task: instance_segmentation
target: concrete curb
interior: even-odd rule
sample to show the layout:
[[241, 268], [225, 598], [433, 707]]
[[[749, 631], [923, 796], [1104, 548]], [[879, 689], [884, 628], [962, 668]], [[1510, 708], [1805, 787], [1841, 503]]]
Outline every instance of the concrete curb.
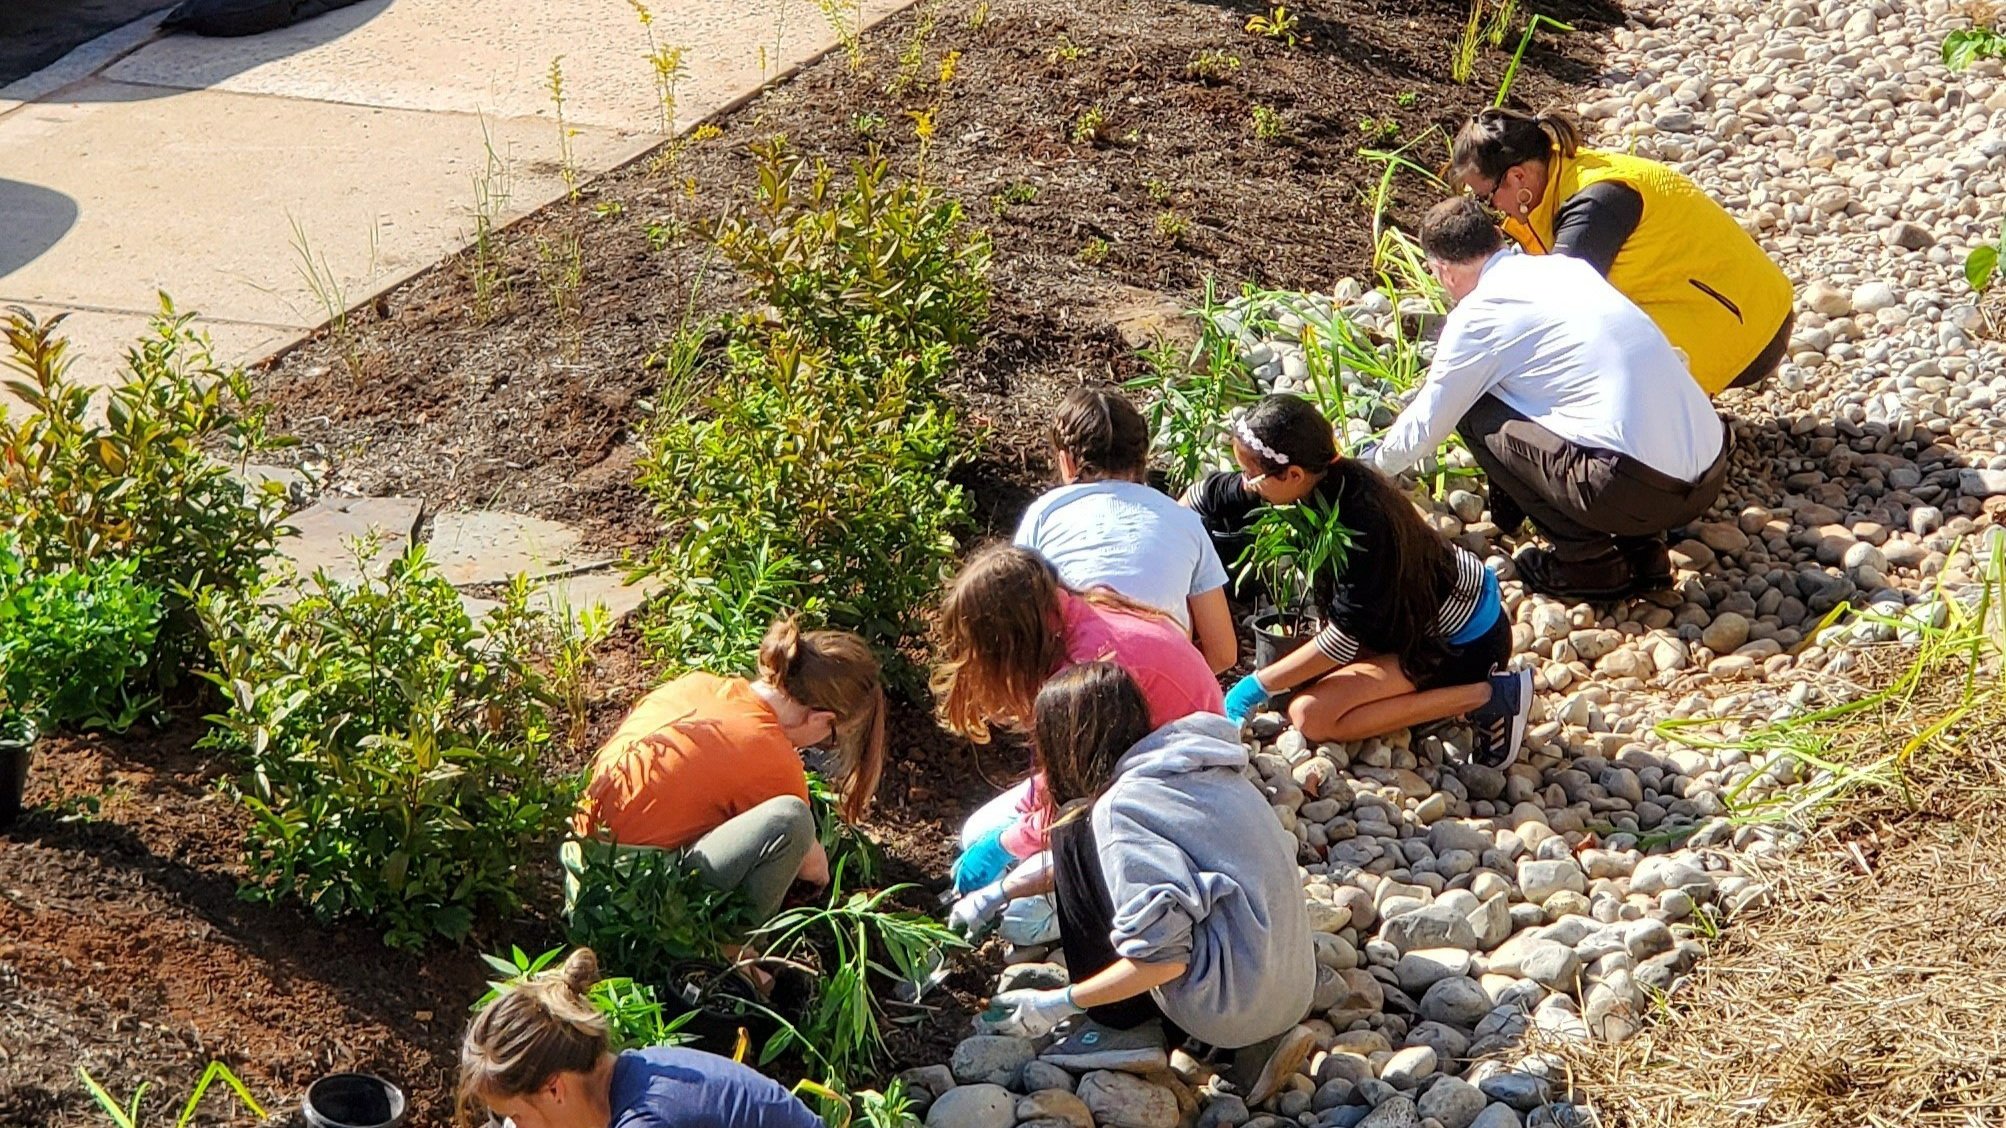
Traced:
[[141, 18], [97, 37], [75, 48], [55, 62], [0, 89], [0, 117], [34, 102], [46, 99], [69, 87], [93, 77], [156, 38], [169, 11], [161, 11]]

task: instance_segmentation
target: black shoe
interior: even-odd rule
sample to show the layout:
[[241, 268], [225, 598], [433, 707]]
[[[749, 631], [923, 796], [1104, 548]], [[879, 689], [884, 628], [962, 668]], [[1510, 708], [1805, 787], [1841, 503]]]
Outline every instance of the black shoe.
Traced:
[[1666, 590], [1675, 585], [1675, 575], [1667, 546], [1661, 538], [1627, 538], [1618, 541], [1619, 547], [1630, 567], [1633, 577], [1630, 594], [1639, 595]]
[[1612, 546], [1605, 555], [1582, 561], [1561, 561], [1549, 550], [1538, 548], [1523, 549], [1513, 557], [1516, 574], [1530, 591], [1571, 602], [1611, 602], [1625, 598], [1633, 592], [1634, 575], [1628, 561]]
[[1527, 514], [1507, 492], [1493, 485], [1487, 490], [1490, 519], [1498, 528], [1501, 536], [1515, 536], [1527, 520]]
[[1472, 760], [1480, 765], [1501, 771], [1515, 762], [1526, 732], [1533, 695], [1533, 679], [1530, 669], [1522, 669], [1494, 674], [1488, 679], [1492, 693], [1491, 700], [1468, 715], [1475, 729], [1475, 745], [1472, 751]]

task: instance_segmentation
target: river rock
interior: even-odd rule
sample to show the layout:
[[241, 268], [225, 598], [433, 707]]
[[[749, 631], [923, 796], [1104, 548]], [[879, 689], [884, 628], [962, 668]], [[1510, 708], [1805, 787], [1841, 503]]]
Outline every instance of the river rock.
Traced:
[[1176, 1095], [1166, 1088], [1130, 1074], [1110, 1071], [1098, 1071], [1086, 1074], [1080, 1081], [1078, 1095], [1101, 1128], [1175, 1128], [1180, 1117]]

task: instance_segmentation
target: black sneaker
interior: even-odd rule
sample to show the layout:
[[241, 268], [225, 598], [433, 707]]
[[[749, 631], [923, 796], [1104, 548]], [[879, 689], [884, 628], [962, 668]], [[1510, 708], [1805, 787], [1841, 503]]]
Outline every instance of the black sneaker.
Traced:
[[1316, 1033], [1308, 1026], [1298, 1025], [1280, 1035], [1235, 1051], [1227, 1079], [1251, 1110], [1274, 1098], [1285, 1086], [1289, 1077], [1300, 1070], [1316, 1046]]
[[1471, 757], [1475, 763], [1501, 771], [1516, 761], [1527, 727], [1533, 695], [1533, 679], [1530, 669], [1521, 669], [1494, 674], [1488, 679], [1492, 693], [1491, 700], [1468, 715], [1475, 728], [1475, 746]]
[[1075, 1072], [1090, 1070], [1109, 1070], [1129, 1072], [1152, 1072], [1168, 1068], [1168, 1057], [1165, 1035], [1160, 1023], [1151, 1021], [1131, 1029], [1119, 1029], [1101, 1024], [1084, 1016], [1066, 1036], [1039, 1055], [1041, 1060]]
[[1640, 595], [1665, 590], [1674, 586], [1676, 578], [1666, 543], [1660, 538], [1619, 538], [1618, 544], [1632, 571], [1631, 595]]

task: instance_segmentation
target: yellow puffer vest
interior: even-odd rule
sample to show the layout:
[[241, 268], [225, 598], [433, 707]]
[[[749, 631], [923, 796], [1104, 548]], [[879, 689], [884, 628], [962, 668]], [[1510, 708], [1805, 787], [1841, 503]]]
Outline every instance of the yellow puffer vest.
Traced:
[[1547, 253], [1552, 247], [1556, 209], [1579, 191], [1601, 181], [1616, 180], [1640, 194], [1644, 206], [1637, 227], [1621, 247], [1608, 274], [1609, 282], [1647, 312], [1675, 346], [1685, 353], [1694, 379], [1713, 396], [1747, 368], [1770, 342], [1791, 310], [1795, 294], [1788, 278], [1731, 216], [1685, 176], [1655, 161], [1616, 153], [1582, 148], [1573, 158], [1553, 158], [1545, 197], [1524, 223], [1508, 217], [1504, 230], [1528, 253]]

